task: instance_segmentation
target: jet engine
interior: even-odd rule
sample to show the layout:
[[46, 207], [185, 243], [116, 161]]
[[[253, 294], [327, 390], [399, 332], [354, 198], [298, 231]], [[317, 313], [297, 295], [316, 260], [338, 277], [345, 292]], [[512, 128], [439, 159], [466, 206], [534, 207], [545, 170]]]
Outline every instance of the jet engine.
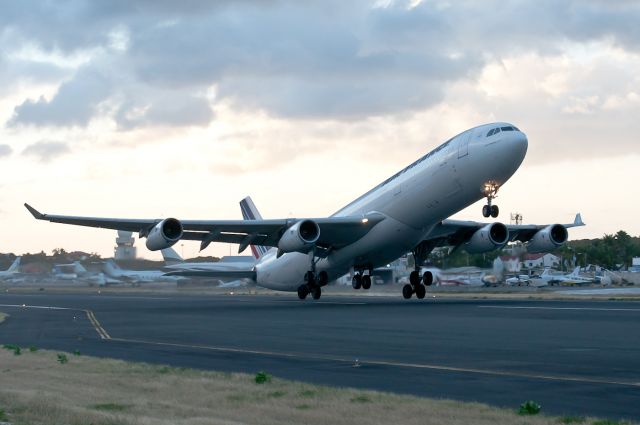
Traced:
[[300, 220], [286, 230], [278, 242], [278, 250], [284, 253], [293, 252], [304, 252], [310, 250], [319, 238], [320, 234], [320, 229], [317, 223], [311, 220]]
[[501, 223], [497, 222], [495, 223], [488, 224], [475, 232], [464, 246], [465, 250], [469, 253], [482, 253], [491, 251], [502, 247], [509, 241], [509, 232], [506, 226]]
[[147, 234], [146, 246], [150, 251], [155, 251], [171, 247], [173, 245], [178, 241], [179, 241], [183, 234], [183, 228], [181, 222], [174, 218], [168, 218], [163, 220], [153, 227], [151, 231]]
[[568, 240], [568, 233], [566, 228], [562, 225], [558, 224], [550, 225], [536, 232], [527, 244], [527, 251], [530, 253], [538, 253], [551, 251], [563, 245]]

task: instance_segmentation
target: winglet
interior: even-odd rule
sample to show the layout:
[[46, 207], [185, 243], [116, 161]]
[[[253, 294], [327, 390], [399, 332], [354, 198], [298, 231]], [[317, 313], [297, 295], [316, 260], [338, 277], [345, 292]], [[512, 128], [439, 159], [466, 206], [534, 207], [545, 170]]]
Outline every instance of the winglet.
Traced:
[[24, 205], [29, 212], [33, 215], [33, 217], [39, 220], [40, 220], [44, 219], [46, 215], [41, 213], [26, 203], [24, 203]]
[[574, 220], [574, 226], [584, 226], [585, 224], [582, 220], [581, 214], [579, 213], [577, 213]]

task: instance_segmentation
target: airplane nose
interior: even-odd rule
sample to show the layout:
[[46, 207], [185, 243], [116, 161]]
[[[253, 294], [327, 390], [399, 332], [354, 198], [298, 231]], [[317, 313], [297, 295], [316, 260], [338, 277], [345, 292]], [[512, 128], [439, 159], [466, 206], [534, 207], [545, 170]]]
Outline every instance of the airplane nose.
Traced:
[[526, 154], [528, 147], [528, 138], [524, 133], [520, 132], [515, 132], [512, 144], [516, 155], [523, 160]]

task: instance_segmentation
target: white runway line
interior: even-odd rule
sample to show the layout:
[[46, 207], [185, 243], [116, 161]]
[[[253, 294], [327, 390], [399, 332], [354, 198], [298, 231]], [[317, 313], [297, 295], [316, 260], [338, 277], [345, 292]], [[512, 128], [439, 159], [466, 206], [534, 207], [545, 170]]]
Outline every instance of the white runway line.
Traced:
[[635, 312], [640, 313], [640, 309], [624, 308], [608, 308], [586, 307], [556, 307], [534, 306], [505, 306], [489, 305], [487, 306], [477, 306], [477, 308], [502, 309], [510, 309], [533, 310], [557, 310], [580, 311], [605, 311], [628, 312]]

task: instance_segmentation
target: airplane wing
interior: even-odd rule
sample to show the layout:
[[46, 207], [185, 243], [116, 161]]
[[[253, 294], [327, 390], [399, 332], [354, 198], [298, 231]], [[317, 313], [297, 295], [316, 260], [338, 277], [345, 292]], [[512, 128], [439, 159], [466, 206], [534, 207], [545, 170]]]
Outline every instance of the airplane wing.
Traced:
[[[443, 220], [433, 229], [422, 243], [432, 249], [436, 247], [445, 246], [451, 246], [456, 248], [468, 241], [475, 232], [490, 223], [485, 223], [472, 221], [450, 220]], [[549, 225], [548, 223], [543, 225], [505, 225], [509, 232], [509, 242], [519, 241], [524, 243], [530, 240], [536, 233]], [[573, 223], [561, 224], [566, 228], [584, 226], [580, 213], [576, 215]]]
[[[280, 239], [285, 230], [301, 220], [291, 218], [285, 219], [237, 220], [188, 220], [180, 221], [183, 228], [182, 240], [201, 240], [201, 249], [205, 248], [212, 242], [219, 242], [240, 244], [240, 253], [250, 245], [277, 246]], [[365, 216], [333, 217], [310, 219], [320, 227], [320, 237], [316, 244], [325, 253], [333, 249], [339, 249], [358, 240], [368, 233], [371, 229], [385, 218], [383, 214], [377, 213], [370, 213]], [[138, 232], [141, 237], [145, 236], [163, 219], [129, 219], [54, 215], [41, 213], [29, 205], [25, 203], [25, 207], [36, 219], [65, 224]], [[321, 255], [322, 251], [316, 254]]]

